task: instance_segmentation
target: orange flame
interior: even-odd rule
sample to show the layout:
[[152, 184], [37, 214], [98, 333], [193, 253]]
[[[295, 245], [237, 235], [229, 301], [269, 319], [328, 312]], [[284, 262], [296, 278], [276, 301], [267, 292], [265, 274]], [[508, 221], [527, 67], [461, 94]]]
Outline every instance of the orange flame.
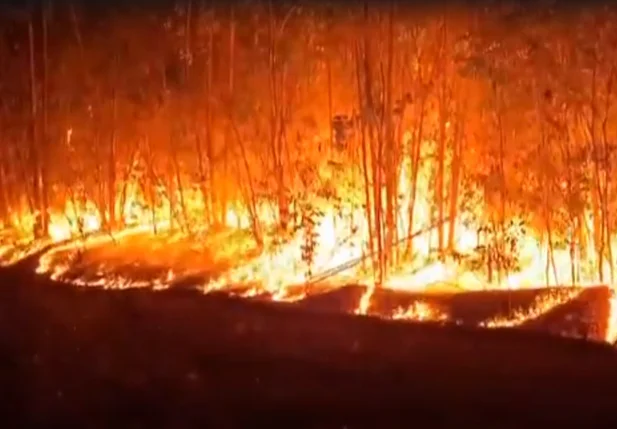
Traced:
[[[434, 257], [438, 237], [431, 191], [435, 167], [429, 162], [421, 162], [414, 177], [410, 156], [401, 162], [396, 188], [397, 199], [393, 234], [404, 243], [398, 247], [399, 261], [393, 265], [379, 286], [371, 262], [371, 235], [365, 209], [355, 196], [338, 203], [336, 208], [327, 197], [315, 197], [310, 201], [320, 214], [313, 219], [310, 227], [299, 227], [282, 244], [270, 232], [279, 220], [273, 201], [258, 200], [254, 209], [264, 232], [263, 252], [246, 260], [242, 259], [253, 250], [246, 242], [221, 243], [218, 253], [232, 256], [234, 267], [200, 285], [205, 293], [244, 285], [242, 296], [251, 296], [266, 292], [275, 300], [298, 300], [311, 293], [311, 285], [326, 282], [332, 285], [351, 283], [367, 286], [354, 313], [367, 315], [376, 287], [415, 291], [444, 288], [451, 290], [476, 290], [490, 288], [517, 288], [564, 285], [571, 281], [564, 273], [570, 273], [573, 256], [569, 249], [553, 249], [542, 235], [529, 229], [528, 234], [517, 237], [520, 268], [489, 278], [483, 268], [471, 268], [452, 255], [443, 255], [436, 261]], [[49, 240], [57, 245], [41, 257], [37, 271], [60, 281], [73, 267], [75, 255], [98, 246], [110, 245], [134, 234], [171, 232], [178, 221], [173, 215], [171, 198], [164, 198], [154, 207], [148, 207], [135, 182], [126, 184], [124, 198], [118, 198], [115, 209], [124, 225], [123, 229], [107, 234], [100, 232], [110, 214], [103, 212], [91, 201], [65, 203], [63, 210], [49, 213]], [[455, 219], [447, 219], [443, 226], [444, 236], [453, 233], [453, 249], [457, 255], [473, 255], [480, 241], [478, 233], [485, 218], [483, 213], [484, 198], [482, 192], [468, 185], [467, 192], [475, 202], [473, 212], [460, 210]], [[571, 288], [543, 298], [530, 308], [518, 310], [512, 318], [485, 321], [484, 326], [517, 326], [577, 296]], [[590, 210], [584, 217], [589, 231], [588, 257], [577, 260], [580, 266], [577, 286], [597, 285], [600, 278], [611, 278], [610, 262], [605, 261], [601, 277], [596, 269], [599, 259], [593, 250], [593, 216]], [[132, 287], [165, 288], [183, 274], [171, 266], [166, 273], [147, 282], [138, 282], [120, 277], [106, 277], [95, 280], [71, 279], [77, 285], [117, 288]], [[448, 317], [422, 302], [413, 307], [396, 311], [392, 318], [413, 318], [419, 320], [444, 320]], [[227, 228], [248, 230], [253, 223], [248, 209], [241, 204], [232, 204], [224, 216]], [[13, 262], [47, 242], [39, 239], [36, 245], [15, 246], [19, 241], [0, 245], [0, 260]], [[189, 213], [203, 211], [205, 204], [199, 191], [189, 190], [183, 196], [189, 214], [181, 216], [185, 223], [199, 226]], [[612, 297], [607, 341], [617, 339], [617, 298]], [[22, 231], [31, 230], [35, 220], [29, 215], [13, 215], [13, 228]], [[325, 162], [318, 171], [321, 179], [334, 180], [335, 174]], [[427, 141], [422, 146], [421, 159], [427, 158], [436, 143]], [[402, 153], [409, 153], [410, 133], [404, 133]], [[310, 257], [306, 256], [307, 243], [313, 239]], [[358, 182], [355, 178], [336, 173], [351, 183]], [[362, 189], [356, 189], [349, 194], [363, 195]], [[410, 255], [405, 254], [403, 247], [413, 250]], [[303, 292], [298, 292], [297, 286], [303, 286]]]

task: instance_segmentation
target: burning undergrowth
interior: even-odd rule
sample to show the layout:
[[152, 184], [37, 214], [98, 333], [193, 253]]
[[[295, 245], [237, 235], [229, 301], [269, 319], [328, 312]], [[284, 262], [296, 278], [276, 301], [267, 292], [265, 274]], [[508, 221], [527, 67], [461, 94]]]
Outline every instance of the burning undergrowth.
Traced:
[[[363, 251], [362, 238], [352, 219], [363, 217], [350, 211], [351, 218], [322, 212], [307, 226], [282, 235], [274, 226], [264, 229], [263, 242], [257, 243], [246, 219], [232, 212], [231, 220], [239, 225], [188, 231], [170, 227], [165, 222], [136, 224], [114, 233], [94, 231], [61, 241], [4, 239], [1, 256], [7, 265], [48, 246], [40, 257], [37, 272], [55, 280], [81, 286], [111, 288], [149, 287], [153, 289], [192, 288], [207, 293], [220, 293], [267, 301], [289, 301], [312, 310], [364, 315], [394, 320], [444, 323], [495, 328], [541, 329], [557, 334], [597, 339], [609, 339], [615, 336], [615, 298], [604, 288], [605, 294], [579, 287], [561, 287], [530, 289], [520, 287], [535, 278], [541, 253], [532, 241], [521, 238], [518, 262], [527, 262], [520, 267], [511, 266], [512, 274], [496, 279], [506, 283], [506, 289], [495, 289], [495, 279], [485, 278], [487, 262], [490, 270], [498, 253], [484, 253], [482, 247], [469, 247], [466, 252], [436, 258], [430, 250], [434, 229], [428, 228], [413, 235], [413, 244], [420, 246], [428, 245], [424, 260], [417, 258], [392, 270], [380, 288], [375, 283], [374, 259]], [[478, 290], [483, 283], [489, 290]]]
[[[517, 290], [495, 290], [464, 292], [409, 292], [386, 289], [377, 289], [372, 293], [370, 305], [367, 309], [367, 315], [386, 319], [419, 322], [432, 322], [489, 328], [515, 328], [541, 331], [561, 335], [602, 341], [610, 337], [612, 292], [608, 287], [599, 287], [585, 288], [566, 287]], [[349, 286], [303, 299], [299, 304], [312, 311], [339, 312], [354, 313], [359, 306], [359, 302], [366, 292], [366, 288], [359, 286]]]
[[518, 328], [545, 331], [555, 334], [601, 340], [610, 338], [613, 299], [610, 288], [570, 288], [566, 287], [533, 289], [468, 291], [437, 284], [419, 291], [361, 286], [342, 286], [335, 276], [327, 282], [288, 284], [279, 290], [267, 288], [255, 278], [238, 279], [237, 283], [221, 283], [240, 265], [256, 266], [263, 256], [255, 247], [248, 233], [229, 227], [190, 236], [180, 233], [146, 231], [137, 229], [116, 235], [100, 234], [54, 246], [40, 257], [39, 271], [52, 277], [56, 280], [82, 286], [112, 288], [149, 287], [155, 289], [190, 287], [208, 293], [220, 293], [267, 301], [293, 301], [296, 305], [312, 311], [357, 314], [364, 298], [370, 297], [364, 313], [369, 316], [401, 321], [432, 322], [491, 328]]
[[246, 260], [254, 257], [256, 250], [245, 231], [223, 228], [207, 232], [196, 232], [189, 236], [183, 233], [166, 231], [154, 233], [147, 230], [137, 229], [121, 234], [101, 234], [84, 238], [56, 247], [42, 256], [37, 271], [43, 274], [50, 274], [52, 279], [87, 286], [103, 286], [112, 288], [141, 287], [167, 288], [190, 283], [195, 287], [210, 282], [242, 260]]

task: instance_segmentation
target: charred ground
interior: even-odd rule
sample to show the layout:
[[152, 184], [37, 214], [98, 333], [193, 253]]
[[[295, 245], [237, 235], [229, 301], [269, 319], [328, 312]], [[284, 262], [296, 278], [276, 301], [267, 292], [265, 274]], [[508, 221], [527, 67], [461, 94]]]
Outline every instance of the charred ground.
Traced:
[[617, 393], [617, 356], [609, 346], [515, 330], [484, 330], [353, 317], [316, 305], [309, 309], [296, 305], [235, 299], [222, 295], [205, 296], [188, 290], [150, 291], [146, 290], [106, 291], [57, 284], [32, 275], [27, 262], [0, 272], [0, 348], [3, 358], [2, 384], [6, 421], [18, 422], [20, 427], [72, 425], [83, 427], [252, 427], [273, 423], [294, 427], [396, 427], [417, 424], [429, 427], [466, 423], [494, 427], [515, 427], [564, 423], [577, 426], [594, 422], [615, 423], [614, 398]]

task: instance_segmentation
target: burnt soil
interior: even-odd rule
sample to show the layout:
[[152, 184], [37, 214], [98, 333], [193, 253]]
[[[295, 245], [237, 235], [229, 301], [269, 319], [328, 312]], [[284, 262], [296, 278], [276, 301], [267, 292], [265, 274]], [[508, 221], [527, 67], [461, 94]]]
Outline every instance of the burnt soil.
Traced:
[[617, 354], [610, 346], [522, 330], [502, 329], [482, 330], [469, 327], [389, 321], [310, 309], [305, 306], [236, 299], [218, 294], [207, 296], [188, 290], [151, 291], [147, 290], [110, 291], [70, 287], [35, 276], [28, 260], [0, 272], [0, 410], [4, 427], [129, 427], [133, 428], [236, 427], [340, 428], [373, 427], [450, 427], [465, 425], [496, 428], [544, 427], [617, 427]]

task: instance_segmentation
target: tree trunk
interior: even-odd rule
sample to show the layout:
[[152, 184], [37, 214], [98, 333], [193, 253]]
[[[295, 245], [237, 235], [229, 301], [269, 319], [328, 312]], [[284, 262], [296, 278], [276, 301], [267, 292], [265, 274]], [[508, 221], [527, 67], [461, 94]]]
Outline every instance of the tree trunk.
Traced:
[[603, 220], [602, 224], [603, 234], [603, 240], [606, 244], [606, 257], [609, 265], [610, 283], [613, 284], [614, 280], [614, 267], [613, 252], [611, 240], [612, 235], [611, 222], [611, 214], [609, 208], [609, 193], [610, 181], [609, 174], [611, 167], [611, 149], [607, 126], [608, 126], [609, 113], [612, 106], [611, 101], [615, 69], [612, 68], [608, 77], [605, 94], [606, 93], [604, 116], [602, 123], [603, 148], [602, 167], [603, 173], [602, 206]]
[[41, 139], [41, 156], [39, 159], [40, 164], [39, 171], [39, 186], [41, 198], [41, 209], [43, 229], [44, 236], [48, 234], [48, 227], [49, 221], [48, 210], [49, 206], [48, 185], [48, 160], [51, 153], [49, 149], [48, 117], [49, 103], [49, 90], [48, 77], [49, 73], [48, 48], [48, 18], [49, 4], [45, 0], [42, 7], [42, 35], [43, 75], [42, 112], [43, 116], [42, 120]]
[[[116, 210], [116, 188], [117, 172], [116, 165], [117, 161], [116, 148], [117, 106], [117, 97], [116, 84], [115, 81], [112, 93], [112, 115], [111, 134], [109, 139], [108, 160], [107, 196], [107, 204], [109, 216], [108, 221], [108, 228], [111, 232], [117, 227]], [[116, 71], [118, 66], [116, 56]], [[121, 206], [119, 210], [123, 210]]]
[[363, 41], [364, 48], [363, 53], [364, 88], [365, 102], [365, 117], [364, 119], [367, 123], [368, 139], [372, 177], [372, 183], [374, 224], [370, 226], [375, 232], [377, 266], [376, 281], [377, 285], [383, 285], [384, 276], [383, 227], [383, 196], [382, 192], [383, 176], [383, 134], [380, 135], [381, 130], [376, 129], [376, 124], [378, 109], [376, 104], [373, 99], [373, 79], [371, 71], [371, 52], [369, 40], [369, 11], [368, 2], [364, 1], [364, 23], [365, 27]]
[[[186, 205], [184, 193], [185, 193], [182, 180], [181, 171], [177, 150], [175, 149], [175, 145], [172, 138], [171, 145], [171, 159], [175, 178], [176, 186], [178, 193], [180, 205], [180, 209], [182, 214], [182, 221], [180, 225], [182, 230], [190, 235], [192, 233], [192, 229], [189, 218]], [[169, 192], [173, 192], [171, 188]]]
[[[237, 143], [241, 151], [241, 155], [247, 179], [248, 195], [244, 197], [247, 201], [247, 207], [249, 210], [251, 222], [251, 229], [256, 243], [259, 249], [262, 249], [264, 244], [262, 231], [258, 214], [257, 197], [254, 189], [254, 185], [245, 146], [243, 141], [231, 114], [229, 111], [229, 119], [232, 130], [236, 138]], [[237, 162], [236, 156], [232, 158]]]
[[[499, 138], [499, 165], [500, 187], [500, 200], [499, 223], [497, 227], [496, 225], [495, 231], [500, 230], [501, 234], [501, 238], [496, 241], [496, 251], [501, 255], [505, 255], [505, 243], [503, 239], [505, 235], [506, 208], [507, 194], [506, 180], [505, 163], [505, 139], [502, 106], [502, 95], [500, 90], [496, 88], [495, 92], [496, 98], [497, 125]], [[498, 262], [496, 267], [498, 278], [498, 282], [501, 283], [501, 279], [503, 275], [508, 275], [508, 272]]]
[[[369, 237], [368, 238], [368, 253], [371, 257], [373, 276], [376, 272], [376, 265], [374, 257], [374, 244], [372, 216], [372, 206], [370, 189], [371, 183], [371, 174], [369, 170], [368, 157], [368, 151], [366, 139], [366, 123], [363, 115], [360, 120], [361, 134], [361, 149], [362, 167], [364, 183], [365, 206]], [[356, 65], [357, 91], [358, 101], [360, 112], [364, 112], [364, 99], [361, 81], [361, 62], [359, 54], [359, 49], [356, 49]]]
[[589, 145], [592, 151], [593, 156], [594, 174], [594, 190], [592, 193], [594, 233], [594, 241], [597, 261], [597, 268], [600, 282], [604, 283], [604, 225], [602, 217], [601, 209], [603, 205], [603, 196], [601, 180], [600, 161], [600, 155], [599, 146], [596, 140], [597, 107], [596, 103], [597, 93], [597, 64], [595, 63], [592, 71], [591, 94], [591, 117], [589, 123], [589, 132], [590, 138]]
[[436, 190], [436, 199], [438, 214], [438, 249], [440, 261], [443, 259], [443, 252], [445, 243], [444, 222], [445, 202], [444, 204], [445, 168], [446, 138], [447, 106], [446, 93], [447, 78], [446, 73], [446, 55], [445, 51], [446, 47], [446, 21], [444, 16], [442, 25], [441, 56], [441, 86], [439, 92], [439, 133], [438, 144]]
[[329, 135], [329, 150], [331, 154], [334, 147], [334, 141], [333, 118], [333, 105], [332, 82], [331, 59], [329, 55], [326, 60], [327, 74], [327, 83], [328, 105], [328, 113]]
[[268, 12], [269, 24], [268, 28], [269, 44], [268, 62], [269, 66], [270, 112], [270, 137], [269, 142], [273, 165], [276, 187], [280, 226], [282, 230], [286, 231], [288, 227], [289, 215], [288, 201], [285, 186], [285, 173], [283, 157], [283, 139], [284, 129], [278, 127], [284, 127], [283, 116], [281, 101], [283, 88], [278, 85], [278, 68], [276, 64], [276, 55], [277, 51], [275, 29], [275, 18], [273, 9], [272, 0], [268, 2]]
[[[34, 30], [31, 18], [28, 23], [29, 57], [30, 89], [31, 118], [29, 142], [30, 142], [30, 149], [29, 153], [30, 169], [29, 174], [33, 198], [33, 205], [35, 209], [41, 211], [42, 205], [40, 191], [40, 156], [38, 142], [38, 96], [37, 92], [34, 38]], [[46, 216], [40, 211], [40, 217], [35, 229], [34, 233], [36, 237], [46, 236], [47, 228], [45, 220]]]
[[147, 173], [146, 190], [148, 197], [150, 209], [152, 230], [154, 235], [157, 235], [158, 231], [156, 211], [157, 201], [156, 190], [156, 186], [153, 161], [153, 155], [149, 137], [150, 136], [146, 135], [145, 140], [147, 156], [147, 163], [148, 169]]
[[464, 135], [463, 115], [462, 111], [464, 108], [459, 105], [454, 133], [450, 189], [449, 214], [448, 243], [447, 247], [450, 252], [455, 251], [456, 227], [456, 222], [458, 215], [459, 192], [462, 163], [462, 159]]
[[[0, 220], [7, 224], [9, 220], [10, 207], [8, 194], [9, 190], [9, 186], [7, 178], [6, 169], [4, 162], [0, 162]], [[2, 154], [2, 159], [6, 159], [3, 148], [0, 148], [0, 154]]]
[[384, 252], [384, 277], [387, 277], [388, 271], [392, 265], [395, 252], [394, 243], [396, 234], [397, 182], [400, 165], [398, 156], [400, 141], [395, 141], [393, 118], [394, 102], [393, 98], [394, 86], [393, 78], [394, 58], [394, 1], [390, 0], [389, 11], [388, 33], [389, 31], [388, 42], [387, 69], [384, 85], [385, 89], [383, 119], [384, 124], [383, 129], [383, 138], [385, 145], [385, 164], [386, 206]]
[[[230, 3], [229, 39], [228, 78], [227, 98], [230, 110], [233, 110], [234, 100], [234, 86], [235, 64], [235, 35], [236, 33], [235, 10], [233, 3]], [[229, 190], [227, 186], [223, 184], [222, 191], [219, 195], [220, 199], [219, 203], [220, 207], [220, 219], [223, 224], [226, 218], [228, 203], [228, 197]], [[223, 160], [223, 173], [224, 177], [229, 177], [229, 158], [226, 151]], [[232, 145], [232, 132], [228, 124], [225, 128], [225, 141]]]
[[418, 180], [418, 177], [422, 161], [421, 158], [421, 152], [424, 135], [424, 126], [426, 102], [426, 96], [424, 93], [421, 97], [420, 112], [418, 116], [418, 124], [412, 135], [412, 139], [410, 147], [411, 169], [410, 199], [408, 208], [409, 224], [407, 252], [410, 257], [413, 257], [413, 240], [412, 238], [414, 230], [414, 213], [416, 204]]

